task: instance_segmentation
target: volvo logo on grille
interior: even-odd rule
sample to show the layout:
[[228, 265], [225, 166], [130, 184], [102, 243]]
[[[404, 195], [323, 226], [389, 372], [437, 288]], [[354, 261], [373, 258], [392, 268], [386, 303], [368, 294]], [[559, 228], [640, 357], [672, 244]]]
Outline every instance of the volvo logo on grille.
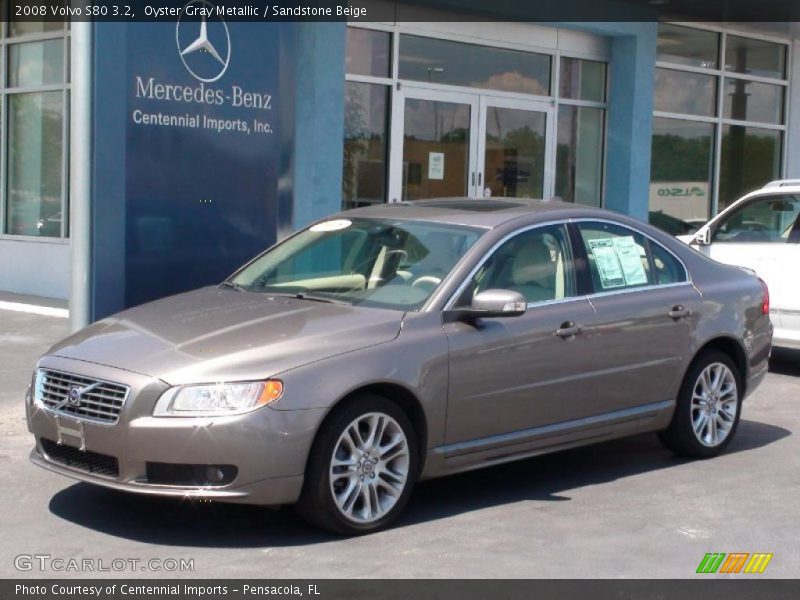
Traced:
[[75, 406], [79, 405], [81, 401], [82, 391], [78, 386], [71, 386], [68, 392], [67, 399], [69, 404]]

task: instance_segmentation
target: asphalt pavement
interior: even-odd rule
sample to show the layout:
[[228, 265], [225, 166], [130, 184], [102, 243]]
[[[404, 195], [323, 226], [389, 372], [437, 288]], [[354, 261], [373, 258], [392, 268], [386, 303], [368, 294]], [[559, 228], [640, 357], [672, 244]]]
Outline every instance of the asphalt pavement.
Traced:
[[712, 460], [691, 462], [676, 457], [661, 447], [654, 435], [643, 435], [426, 482], [419, 485], [402, 520], [391, 530], [359, 538], [343, 539], [320, 532], [302, 522], [290, 508], [277, 509], [139, 497], [79, 483], [32, 466], [27, 459], [33, 442], [24, 422], [23, 398], [36, 358], [67, 332], [67, 320], [62, 318], [0, 309], [0, 464], [4, 480], [0, 493], [0, 577], [155, 577], [310, 578], [325, 577], [426, 578], [485, 577], [593, 578], [597, 577], [690, 578], [707, 552], [766, 552], [774, 555], [763, 575], [731, 577], [799, 577], [800, 568], [800, 352], [776, 352], [767, 379], [745, 403], [739, 432], [725, 455]]

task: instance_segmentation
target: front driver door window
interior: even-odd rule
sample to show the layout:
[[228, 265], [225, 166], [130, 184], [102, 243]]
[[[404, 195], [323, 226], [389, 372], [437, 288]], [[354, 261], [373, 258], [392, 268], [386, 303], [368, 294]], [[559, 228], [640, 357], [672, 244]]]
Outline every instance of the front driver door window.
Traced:
[[[796, 278], [786, 275], [800, 260], [800, 196], [793, 194], [778, 194], [758, 198], [744, 204], [721, 219], [712, 232], [712, 241], [708, 254], [717, 261], [751, 268], [766, 282], [770, 290], [771, 302], [771, 317], [777, 330], [788, 327], [795, 321], [795, 328], [800, 328], [800, 284]], [[776, 338], [781, 335], [776, 330]]]

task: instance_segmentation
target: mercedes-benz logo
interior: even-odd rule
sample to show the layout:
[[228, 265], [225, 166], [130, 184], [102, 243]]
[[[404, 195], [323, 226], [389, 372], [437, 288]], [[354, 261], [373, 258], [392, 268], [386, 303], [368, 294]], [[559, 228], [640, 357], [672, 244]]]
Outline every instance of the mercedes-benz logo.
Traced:
[[[199, 81], [209, 83], [216, 81], [222, 77], [226, 71], [230, 62], [231, 52], [230, 34], [226, 23], [222, 18], [208, 22], [206, 16], [202, 16], [200, 22], [192, 21], [182, 22], [180, 16], [176, 24], [176, 42], [180, 58], [188, 72]], [[206, 0], [192, 0], [184, 6], [182, 14], [186, 13], [189, 6], [198, 5], [208, 10], [212, 15], [216, 6]]]

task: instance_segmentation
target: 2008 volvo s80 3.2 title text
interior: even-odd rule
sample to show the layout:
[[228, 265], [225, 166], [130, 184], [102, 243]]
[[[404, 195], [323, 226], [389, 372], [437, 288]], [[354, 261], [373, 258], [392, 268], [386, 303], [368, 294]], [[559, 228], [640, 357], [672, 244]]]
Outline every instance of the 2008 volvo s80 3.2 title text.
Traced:
[[766, 375], [772, 335], [767, 288], [752, 272], [714, 262], [653, 227], [611, 212], [552, 201], [517, 201], [455, 198], [361, 208], [335, 215], [297, 233], [263, 253], [222, 283], [136, 307], [102, 320], [58, 343], [37, 363], [26, 404], [29, 427], [36, 439], [31, 461], [54, 472], [115, 489], [150, 494], [272, 505], [295, 504], [305, 519], [341, 534], [366, 533], [388, 525], [404, 509], [415, 481], [651, 430], [674, 452], [701, 459], [719, 454], [735, 435], [744, 399]]

